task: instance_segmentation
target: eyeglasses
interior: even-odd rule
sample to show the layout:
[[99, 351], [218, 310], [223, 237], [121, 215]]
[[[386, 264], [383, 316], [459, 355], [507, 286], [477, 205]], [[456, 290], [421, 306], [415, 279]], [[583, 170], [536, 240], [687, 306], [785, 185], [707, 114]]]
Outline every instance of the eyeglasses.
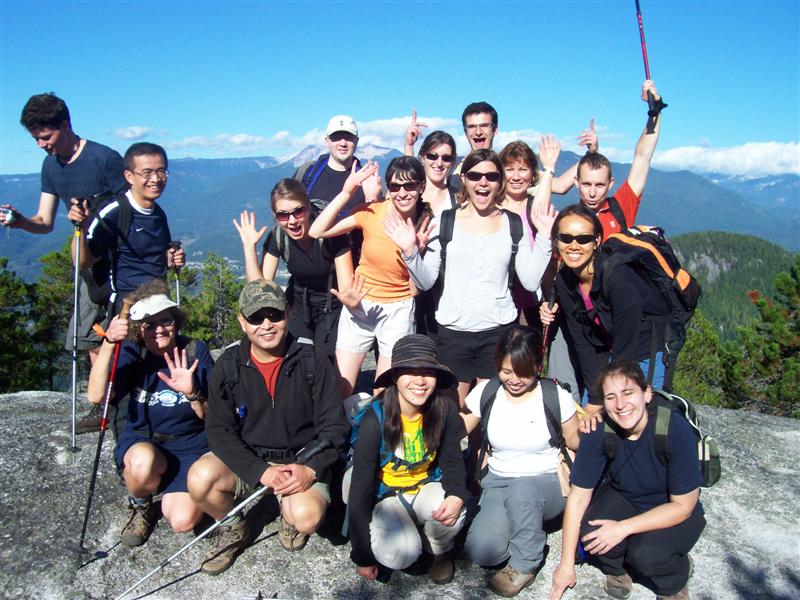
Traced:
[[494, 129], [495, 125], [492, 123], [481, 123], [479, 124], [470, 124], [465, 126], [465, 130], [468, 132], [473, 132], [477, 130], [485, 130]]
[[429, 161], [434, 162], [440, 158], [441, 158], [442, 162], [446, 163], [450, 163], [454, 161], [455, 156], [451, 154], [444, 154], [440, 155], [436, 153], [427, 153], [423, 156]]
[[159, 326], [166, 329], [175, 325], [175, 319], [171, 317], [158, 320], [154, 320], [148, 321], [143, 322], [141, 326], [142, 330], [147, 331], [153, 331]]
[[307, 206], [300, 206], [290, 211], [275, 211], [275, 219], [279, 222], [287, 222], [291, 216], [295, 218], [295, 219], [299, 219], [305, 216], [307, 210]]
[[141, 172], [131, 171], [135, 174], [143, 178], [144, 181], [146, 182], [150, 180], [154, 177], [158, 180], [167, 180], [169, 173], [167, 169], [162, 169], [152, 170], [148, 169]]
[[465, 175], [466, 179], [472, 182], [478, 182], [485, 177], [488, 182], [493, 183], [499, 182], [501, 178], [501, 174], [497, 171], [487, 172], [472, 171], [468, 171]]
[[560, 242], [564, 244], [569, 244], [575, 241], [580, 245], [587, 245], [596, 241], [596, 236], [592, 234], [583, 234], [573, 235], [564, 233], [560, 233], [556, 236]]
[[250, 325], [257, 326], [262, 324], [265, 319], [273, 323], [277, 323], [283, 321], [285, 318], [285, 312], [274, 308], [263, 308], [254, 313], [249, 316], [243, 315], [245, 319]]
[[342, 131], [338, 131], [340, 132], [335, 132], [328, 135], [328, 139], [333, 142], [338, 142], [342, 140], [349, 142], [356, 142], [357, 137], [351, 133]]
[[406, 191], [411, 192], [417, 190], [420, 184], [419, 182], [410, 181], [402, 183], [397, 183], [393, 182], [387, 184], [387, 187], [390, 192], [395, 193], [399, 192], [401, 188]]

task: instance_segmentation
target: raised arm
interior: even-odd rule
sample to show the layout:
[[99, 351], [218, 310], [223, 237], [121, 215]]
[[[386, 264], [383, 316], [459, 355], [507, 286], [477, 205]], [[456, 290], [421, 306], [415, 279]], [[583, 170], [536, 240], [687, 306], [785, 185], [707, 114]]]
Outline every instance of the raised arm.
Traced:
[[356, 190], [366, 179], [377, 174], [378, 166], [376, 162], [370, 161], [360, 170], [356, 172], [356, 164], [354, 160], [351, 172], [344, 184], [342, 190], [314, 220], [309, 228], [309, 235], [314, 238], [327, 238], [345, 234], [353, 230], [356, 226], [356, 219], [350, 215], [336, 222], [337, 216], [345, 206]]
[[255, 217], [253, 212], [244, 210], [240, 216], [240, 221], [233, 219], [233, 224], [239, 234], [242, 244], [245, 263], [247, 282], [259, 279], [263, 276], [259, 266], [257, 252], [257, 244], [263, 236], [266, 231], [267, 227], [265, 226], [256, 231]]
[[[647, 101], [647, 93], [652, 92], [658, 112], [654, 117], [655, 125], [653, 133], [648, 134], [646, 126], [641, 135], [636, 146], [633, 160], [627, 181], [632, 191], [639, 197], [642, 193], [646, 183], [652, 158], [660, 135], [661, 123], [660, 110], [664, 106], [661, 95], [657, 92], [654, 82], [646, 79], [642, 87], [642, 100]], [[648, 122], [650, 117], [648, 114]]]
[[[554, 179], [552, 187], [552, 192], [559, 195], [565, 194], [573, 187], [577, 175], [578, 161], [573, 166], [559, 176]], [[599, 139], [596, 132], [594, 119], [592, 116], [588, 129], [584, 129], [576, 139], [579, 146], [586, 146], [588, 152], [597, 152], [599, 148]]]
[[427, 128], [427, 124], [417, 121], [416, 109], [414, 108], [412, 111], [411, 121], [407, 127], [405, 137], [404, 154], [408, 156], [414, 156], [414, 145], [421, 135], [422, 131], [422, 128]]
[[542, 164], [542, 170], [540, 173], [540, 180], [534, 200], [531, 206], [531, 220], [534, 216], [533, 211], [537, 210], [540, 212], [545, 211], [550, 205], [552, 188], [554, 184], [554, 171], [558, 157], [560, 153], [560, 143], [556, 137], [548, 134], [541, 137], [539, 152], [539, 157]]

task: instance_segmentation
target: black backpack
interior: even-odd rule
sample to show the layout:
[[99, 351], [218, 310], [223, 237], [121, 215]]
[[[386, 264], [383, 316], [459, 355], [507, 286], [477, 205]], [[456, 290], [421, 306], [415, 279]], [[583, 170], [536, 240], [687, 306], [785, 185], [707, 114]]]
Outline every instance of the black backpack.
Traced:
[[[681, 397], [661, 390], [653, 389], [652, 404], [654, 408], [655, 428], [653, 437], [656, 453], [661, 463], [666, 467], [669, 461], [668, 443], [668, 435], [671, 420], [675, 414], [688, 421], [697, 439], [697, 445], [700, 469], [704, 487], [711, 487], [721, 478], [721, 461], [718, 447], [714, 439], [702, 434], [694, 406], [687, 400]], [[604, 422], [603, 448], [609, 462], [613, 461], [618, 445], [618, 435], [615, 431], [613, 426], [607, 418]]]
[[[458, 209], [450, 208], [441, 213], [439, 228], [440, 255], [441, 259], [438, 277], [433, 289], [434, 290], [435, 308], [437, 307], [443, 291], [446, 262], [446, 247], [452, 239], [455, 221], [455, 211]], [[521, 218], [516, 213], [503, 209], [499, 209], [508, 216], [511, 238], [511, 255], [508, 267], [508, 287], [512, 287], [515, 271], [515, 260], [523, 234], [523, 228]]]

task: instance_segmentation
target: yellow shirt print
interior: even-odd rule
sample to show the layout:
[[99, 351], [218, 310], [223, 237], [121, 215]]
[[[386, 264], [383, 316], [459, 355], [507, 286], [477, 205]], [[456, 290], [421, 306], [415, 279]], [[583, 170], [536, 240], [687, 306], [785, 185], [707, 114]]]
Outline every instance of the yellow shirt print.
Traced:
[[416, 494], [419, 488], [419, 483], [427, 477], [430, 466], [435, 458], [435, 454], [427, 458], [422, 429], [422, 414], [411, 420], [401, 414], [403, 437], [402, 448], [398, 447], [395, 451], [395, 455], [410, 463], [417, 463], [410, 469], [404, 464], [399, 465], [391, 460], [382, 468], [381, 475], [382, 480], [385, 485], [392, 488], [404, 488], [405, 493]]

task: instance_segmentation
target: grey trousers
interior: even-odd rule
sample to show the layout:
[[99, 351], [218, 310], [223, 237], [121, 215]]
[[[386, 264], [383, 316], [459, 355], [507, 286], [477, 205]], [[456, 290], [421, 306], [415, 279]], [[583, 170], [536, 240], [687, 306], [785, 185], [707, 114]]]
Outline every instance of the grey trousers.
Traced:
[[581, 395], [576, 375], [576, 371], [563, 331], [563, 326], [559, 326], [550, 346], [548, 358], [548, 369], [547, 376], [569, 385], [573, 398], [577, 403], [581, 404]]
[[498, 565], [508, 559], [508, 564], [521, 573], [532, 573], [541, 563], [547, 536], [542, 526], [544, 521], [557, 517], [564, 509], [566, 499], [562, 496], [557, 473], [527, 477], [505, 478], [488, 472], [481, 482], [482, 491], [479, 503], [479, 510], [467, 534], [466, 548], [473, 562], [486, 567]]

